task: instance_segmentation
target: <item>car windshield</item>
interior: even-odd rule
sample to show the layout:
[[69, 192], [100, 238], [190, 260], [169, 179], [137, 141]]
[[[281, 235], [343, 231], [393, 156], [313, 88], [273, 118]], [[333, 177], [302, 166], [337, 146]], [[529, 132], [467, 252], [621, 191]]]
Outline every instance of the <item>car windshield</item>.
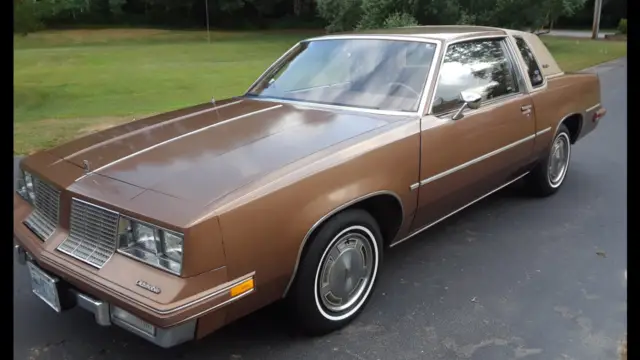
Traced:
[[432, 43], [379, 39], [333, 39], [302, 42], [276, 67], [250, 89], [247, 95], [251, 96], [361, 108], [409, 112], [417, 111], [434, 55], [436, 45]]

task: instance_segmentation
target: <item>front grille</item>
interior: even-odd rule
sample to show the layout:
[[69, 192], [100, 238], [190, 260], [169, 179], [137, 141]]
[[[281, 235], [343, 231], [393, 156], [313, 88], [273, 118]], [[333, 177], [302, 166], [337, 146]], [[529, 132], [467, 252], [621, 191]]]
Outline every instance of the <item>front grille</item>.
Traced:
[[70, 227], [69, 236], [59, 245], [58, 250], [63, 252], [100, 269], [114, 253], [116, 249], [116, 244], [117, 230], [119, 213], [76, 199], [72, 199], [70, 219]]
[[24, 224], [28, 227], [39, 237], [44, 241], [53, 234], [57, 226], [59, 217], [59, 207], [60, 191], [54, 188], [48, 184], [33, 176], [35, 192], [35, 204], [34, 209], [30, 215], [24, 220]]

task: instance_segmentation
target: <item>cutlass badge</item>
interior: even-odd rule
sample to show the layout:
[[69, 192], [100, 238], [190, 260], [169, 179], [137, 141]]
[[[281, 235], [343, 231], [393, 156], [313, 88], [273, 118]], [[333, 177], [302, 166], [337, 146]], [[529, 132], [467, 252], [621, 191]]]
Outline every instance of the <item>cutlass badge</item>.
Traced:
[[136, 285], [144, 289], [152, 292], [156, 294], [160, 294], [161, 293], [161, 289], [158, 287], [150, 284], [142, 280], [137, 280], [136, 283]]

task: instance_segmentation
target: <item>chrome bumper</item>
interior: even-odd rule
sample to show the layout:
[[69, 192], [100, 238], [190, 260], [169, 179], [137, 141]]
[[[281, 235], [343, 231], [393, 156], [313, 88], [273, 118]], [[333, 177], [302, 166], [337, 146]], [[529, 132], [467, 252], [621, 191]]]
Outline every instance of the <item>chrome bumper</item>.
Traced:
[[94, 315], [96, 323], [102, 326], [109, 326], [112, 324], [110, 316], [109, 304], [103, 301], [98, 300], [74, 290], [72, 290], [75, 296], [77, 306], [88, 311]]
[[[95, 319], [96, 323], [102, 326], [109, 326], [114, 324], [151, 342], [163, 348], [169, 348], [194, 339], [197, 319], [192, 320], [170, 328], [161, 328], [153, 326], [153, 333], [143, 330], [135, 325], [114, 316], [112, 309], [116, 307], [108, 302], [96, 299], [75, 289], [71, 289], [72, 298], [75, 300], [75, 305], [93, 314]], [[32, 256], [28, 253], [19, 245], [14, 245], [14, 251], [16, 260], [19, 264], [24, 265], [29, 261], [33, 260]], [[125, 311], [124, 310], [117, 308], [121, 311]]]

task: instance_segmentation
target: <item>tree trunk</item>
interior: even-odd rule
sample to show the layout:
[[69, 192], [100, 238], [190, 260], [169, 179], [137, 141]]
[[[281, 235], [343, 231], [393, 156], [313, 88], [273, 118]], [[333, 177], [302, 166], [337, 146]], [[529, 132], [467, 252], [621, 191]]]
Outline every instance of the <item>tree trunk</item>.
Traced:
[[300, 15], [302, 11], [302, 4], [303, 0], [294, 0], [293, 7], [293, 11], [295, 16], [300, 16]]

